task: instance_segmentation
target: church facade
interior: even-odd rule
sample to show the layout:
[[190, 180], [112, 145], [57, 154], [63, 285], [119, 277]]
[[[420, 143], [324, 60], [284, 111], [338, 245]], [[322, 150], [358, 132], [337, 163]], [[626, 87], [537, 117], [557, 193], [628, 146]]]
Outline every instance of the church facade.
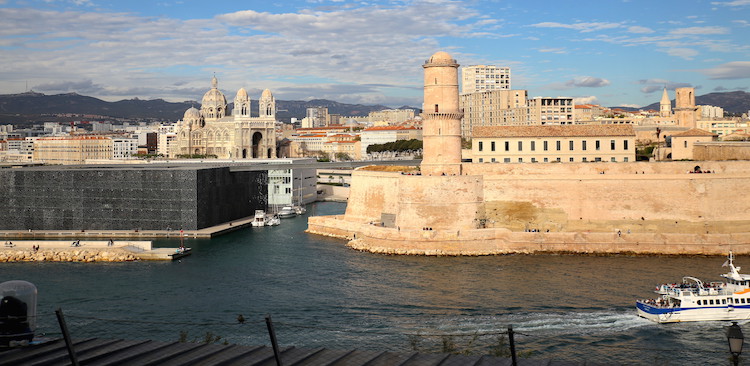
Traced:
[[275, 134], [276, 112], [276, 106], [275, 99], [269, 89], [264, 90], [259, 100], [258, 116], [251, 116], [251, 104], [249, 96], [244, 88], [239, 89], [234, 100], [234, 107], [230, 114], [226, 98], [222, 92], [218, 90], [218, 80], [213, 76], [212, 81], [212, 87], [203, 97], [200, 110], [194, 107], [187, 110], [182, 120], [177, 123], [175, 130], [177, 137], [177, 147], [174, 151], [174, 157], [189, 155], [201, 155], [214, 156], [220, 159], [258, 159], [276, 158], [276, 138]]

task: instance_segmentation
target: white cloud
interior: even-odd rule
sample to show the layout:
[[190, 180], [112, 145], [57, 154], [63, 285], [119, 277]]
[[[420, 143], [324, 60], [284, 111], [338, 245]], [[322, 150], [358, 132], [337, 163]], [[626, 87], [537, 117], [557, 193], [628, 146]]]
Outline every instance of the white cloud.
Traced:
[[679, 57], [688, 60], [692, 60], [693, 58], [699, 54], [700, 53], [696, 50], [688, 48], [670, 48], [666, 50], [667, 55]]
[[[277, 98], [285, 98], [284, 92], [276, 92], [290, 85], [305, 83], [319, 86], [321, 94], [337, 95], [321, 86], [325, 84], [383, 84], [395, 89], [409, 90], [414, 85], [421, 85], [422, 72], [419, 65], [434, 52], [444, 49], [460, 60], [461, 54], [449, 48], [440, 47], [436, 36], [473, 37], [491, 22], [456, 1], [413, 1], [404, 5], [363, 5], [326, 11], [314, 10], [277, 14], [252, 11], [243, 11], [220, 15], [212, 19], [179, 19], [137, 16], [133, 14], [73, 11], [50, 11], [28, 8], [0, 8], [0, 47], [13, 47], [12, 52], [0, 52], [0, 78], [8, 85], [26, 82], [51, 90], [70, 90], [77, 85], [77, 91], [99, 89], [101, 94], [130, 93], [139, 84], [165, 88], [177, 82], [186, 83], [182, 91], [191, 92], [194, 88], [205, 89], [213, 72], [217, 72], [224, 90], [255, 87], [271, 89]], [[384, 99], [384, 85], [341, 94], [341, 101]], [[181, 100], [199, 98], [201, 94], [177, 95], [171, 98]], [[73, 80], [55, 84], [48, 80]], [[135, 96], [123, 94], [123, 98]]]
[[712, 79], [743, 79], [750, 78], [750, 61], [735, 61], [720, 65], [711, 69], [699, 70], [704, 74], [708, 76]]
[[712, 5], [721, 6], [739, 7], [746, 6], [750, 5], [750, 0], [735, 0], [733, 1], [721, 1], [711, 2]]
[[668, 33], [676, 35], [710, 35], [725, 34], [729, 33], [729, 29], [725, 27], [715, 26], [706, 26], [704, 27], [692, 27], [674, 29]]
[[628, 27], [628, 32], [631, 33], [644, 34], [648, 33], [652, 33], [655, 31], [650, 28], [641, 26], [632, 26]]
[[570, 24], [561, 23], [553, 22], [543, 22], [541, 23], [531, 24], [530, 27], [547, 28], [562, 28], [575, 30], [584, 33], [608, 29], [618, 28], [623, 27], [621, 23], [590, 22], [590, 23], [585, 22]]
[[598, 104], [598, 98], [595, 96], [582, 96], [578, 97], [574, 97], [573, 100], [576, 105], [589, 104]]

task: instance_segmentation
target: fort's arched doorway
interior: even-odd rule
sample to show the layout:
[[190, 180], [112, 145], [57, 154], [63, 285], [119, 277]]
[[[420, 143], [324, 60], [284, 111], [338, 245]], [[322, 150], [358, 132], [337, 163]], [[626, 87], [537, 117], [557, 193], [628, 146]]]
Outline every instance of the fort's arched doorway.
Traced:
[[262, 140], [262, 134], [259, 132], [255, 132], [252, 136], [252, 158], [259, 158], [260, 156], [260, 151], [259, 147], [260, 143]]

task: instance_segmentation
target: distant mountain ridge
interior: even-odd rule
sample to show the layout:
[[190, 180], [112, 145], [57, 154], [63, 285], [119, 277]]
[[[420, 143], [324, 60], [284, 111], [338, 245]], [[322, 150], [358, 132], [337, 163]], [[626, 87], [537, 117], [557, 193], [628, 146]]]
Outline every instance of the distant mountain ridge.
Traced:
[[[109, 102], [92, 97], [80, 95], [75, 93], [48, 95], [31, 91], [24, 93], [0, 95], [0, 124], [6, 120], [15, 120], [25, 116], [29, 117], [36, 116], [58, 114], [82, 114], [108, 116], [114, 118], [139, 119], [154, 119], [166, 121], [176, 121], [182, 119], [185, 111], [192, 107], [200, 108], [198, 101], [168, 102], [161, 99], [145, 100], [133, 99]], [[281, 120], [289, 121], [289, 117], [304, 118], [306, 114], [306, 109], [312, 107], [327, 107], [330, 114], [339, 114], [343, 116], [366, 116], [372, 111], [377, 111], [390, 108], [382, 105], [347, 104], [323, 99], [315, 99], [307, 101], [276, 101], [277, 117]], [[252, 100], [251, 110], [255, 116], [258, 111], [258, 100]], [[418, 109], [411, 107], [400, 107], [405, 108]]]

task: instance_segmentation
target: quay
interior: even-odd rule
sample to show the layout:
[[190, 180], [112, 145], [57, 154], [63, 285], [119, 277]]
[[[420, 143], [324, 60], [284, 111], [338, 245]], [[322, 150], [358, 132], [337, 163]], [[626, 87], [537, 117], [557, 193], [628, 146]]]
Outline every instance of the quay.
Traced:
[[165, 230], [143, 230], [139, 229], [127, 230], [11, 230], [0, 230], [0, 241], [6, 240], [17, 239], [31, 240], [38, 239], [69, 239], [73, 240], [123, 238], [132, 239], [142, 238], [147, 239], [180, 238], [180, 236], [187, 238], [211, 238], [241, 229], [251, 227], [253, 216], [240, 219], [197, 230], [163, 229]]
[[62, 241], [58, 240], [4, 240], [0, 250], [0, 262], [45, 261], [88, 262], [119, 262], [139, 260], [170, 260], [177, 259], [190, 254], [189, 250], [181, 251], [177, 248], [153, 248], [151, 241], [117, 240], [71, 240]]

